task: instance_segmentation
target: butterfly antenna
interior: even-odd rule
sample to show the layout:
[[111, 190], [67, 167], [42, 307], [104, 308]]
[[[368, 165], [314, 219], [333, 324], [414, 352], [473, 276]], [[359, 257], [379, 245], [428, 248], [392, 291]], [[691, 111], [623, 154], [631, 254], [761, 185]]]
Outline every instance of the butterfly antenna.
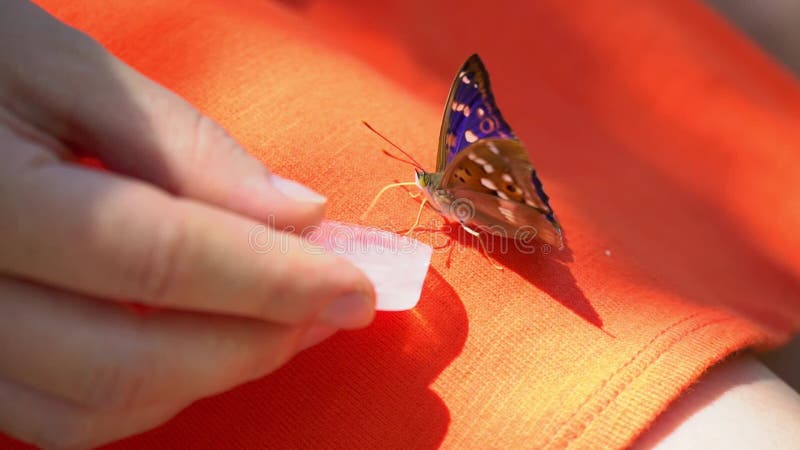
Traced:
[[409, 160], [404, 159], [397, 156], [382, 148], [382, 152], [387, 156], [391, 158], [399, 161], [413, 166], [418, 169], [420, 169], [420, 168], [416, 163]]
[[384, 149], [383, 152], [389, 156], [397, 160], [410, 164], [414, 166], [421, 171], [424, 171], [422, 165], [415, 160], [415, 158], [401, 148], [396, 144], [374, 128], [369, 124], [366, 121], [362, 120], [362, 123], [371, 131], [388, 143], [403, 154], [409, 160], [404, 160], [396, 156], [392, 155]]

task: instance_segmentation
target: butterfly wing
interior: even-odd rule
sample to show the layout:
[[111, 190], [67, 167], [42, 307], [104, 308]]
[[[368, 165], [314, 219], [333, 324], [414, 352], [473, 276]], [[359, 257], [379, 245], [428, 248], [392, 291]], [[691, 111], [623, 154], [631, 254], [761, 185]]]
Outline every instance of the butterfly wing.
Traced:
[[563, 248], [563, 240], [560, 228], [551, 222], [540, 211], [525, 204], [504, 199], [488, 194], [467, 189], [457, 189], [450, 192], [453, 204], [463, 209], [466, 201], [469, 201], [469, 210], [460, 213], [469, 217], [465, 222], [491, 234], [507, 238], [518, 239], [529, 239], [535, 237], [559, 249]]
[[462, 150], [479, 139], [490, 138], [516, 139], [510, 127], [502, 116], [492, 93], [488, 73], [480, 58], [474, 53], [463, 65], [457, 74], [453, 82], [446, 105], [440, 133], [440, 140], [438, 150], [436, 171], [441, 172], [450, 161]]
[[549, 198], [545, 193], [525, 150], [519, 141], [506, 139], [482, 139], [468, 146], [456, 155], [447, 165], [440, 182], [439, 189], [447, 193], [454, 203], [457, 199], [465, 199], [472, 202], [474, 211], [473, 223], [490, 231], [494, 227], [500, 227], [511, 238], [521, 226], [531, 226], [537, 229], [539, 237], [557, 247], [561, 248], [561, 229], [549, 204]]

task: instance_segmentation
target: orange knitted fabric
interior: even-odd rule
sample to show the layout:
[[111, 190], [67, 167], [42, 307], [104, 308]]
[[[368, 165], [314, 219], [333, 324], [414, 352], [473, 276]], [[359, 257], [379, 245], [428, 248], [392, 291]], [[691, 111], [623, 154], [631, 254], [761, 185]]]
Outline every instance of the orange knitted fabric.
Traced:
[[800, 162], [800, 89], [791, 77], [703, 6], [691, 0], [652, 2], [538, 2], [308, 1], [274, 3], [263, 0], [85, 0], [70, 2], [43, 0], [42, 5], [61, 19], [89, 33], [132, 66], [175, 91], [225, 126], [245, 147], [279, 174], [296, 179], [329, 197], [328, 218], [403, 231], [413, 222], [418, 203], [401, 190], [388, 193], [368, 217], [359, 217], [382, 185], [412, 179], [412, 169], [380, 155], [384, 144], [359, 123], [366, 119], [432, 170], [444, 101], [454, 72], [469, 54], [479, 52], [490, 71], [497, 101], [507, 120], [525, 143], [565, 231], [567, 249], [546, 254], [495, 253], [493, 257], [508, 269], [498, 272], [464, 235], [437, 232], [443, 221], [428, 209], [416, 238], [438, 247], [418, 308], [406, 313], [379, 313], [374, 325], [362, 331], [340, 333], [268, 377], [193, 405], [164, 426], [113, 445], [118, 448], [319, 448], [323, 447], [578, 448], [626, 446], [711, 365], [742, 348], [782, 344], [800, 326], [800, 186], [792, 179]]

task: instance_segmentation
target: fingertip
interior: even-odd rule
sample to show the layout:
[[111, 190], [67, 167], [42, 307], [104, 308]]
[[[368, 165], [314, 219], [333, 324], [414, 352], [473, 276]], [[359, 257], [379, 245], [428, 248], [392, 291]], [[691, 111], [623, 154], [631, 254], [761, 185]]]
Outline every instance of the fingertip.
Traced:
[[366, 327], [373, 321], [375, 315], [376, 299], [375, 290], [371, 282], [363, 272], [355, 266], [340, 257], [336, 257], [328, 275], [335, 286], [333, 293], [328, 302], [324, 304], [317, 317], [316, 323], [342, 329], [354, 329]]
[[301, 351], [317, 345], [334, 335], [339, 330], [337, 328], [322, 324], [315, 324], [310, 327], [301, 337], [299, 342], [298, 351]]
[[257, 219], [278, 230], [295, 234], [301, 234], [308, 227], [319, 225], [324, 216], [326, 198], [300, 183], [269, 174], [266, 170], [262, 173], [240, 181], [239, 186], [232, 198], [230, 204], [230, 208]]
[[274, 174], [269, 174], [269, 185], [273, 192], [270, 198], [270, 213], [274, 215], [274, 224], [281, 229], [285, 227], [292, 227], [295, 234], [302, 234], [309, 227], [318, 226], [323, 220], [327, 198], [308, 187], [296, 181], [284, 178]]
[[327, 202], [327, 198], [308, 187], [296, 181], [284, 178], [275, 174], [271, 174], [270, 179], [273, 187], [287, 197], [298, 202], [317, 204], [323, 205]]
[[362, 291], [352, 291], [335, 298], [324, 308], [318, 317], [318, 321], [330, 326], [347, 329], [360, 328], [370, 324], [374, 317], [374, 301]]

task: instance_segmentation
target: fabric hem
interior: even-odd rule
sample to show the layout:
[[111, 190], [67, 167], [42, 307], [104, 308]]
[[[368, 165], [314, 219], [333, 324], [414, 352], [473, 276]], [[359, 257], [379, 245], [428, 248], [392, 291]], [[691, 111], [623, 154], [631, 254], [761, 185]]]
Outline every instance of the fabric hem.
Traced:
[[766, 336], [757, 332], [750, 326], [731, 316], [713, 312], [701, 312], [684, 317], [663, 329], [596, 388], [570, 418], [561, 424], [544, 448], [623, 448], [633, 443], [636, 439], [669, 404], [694, 383], [712, 366], [732, 353], [767, 340]]

